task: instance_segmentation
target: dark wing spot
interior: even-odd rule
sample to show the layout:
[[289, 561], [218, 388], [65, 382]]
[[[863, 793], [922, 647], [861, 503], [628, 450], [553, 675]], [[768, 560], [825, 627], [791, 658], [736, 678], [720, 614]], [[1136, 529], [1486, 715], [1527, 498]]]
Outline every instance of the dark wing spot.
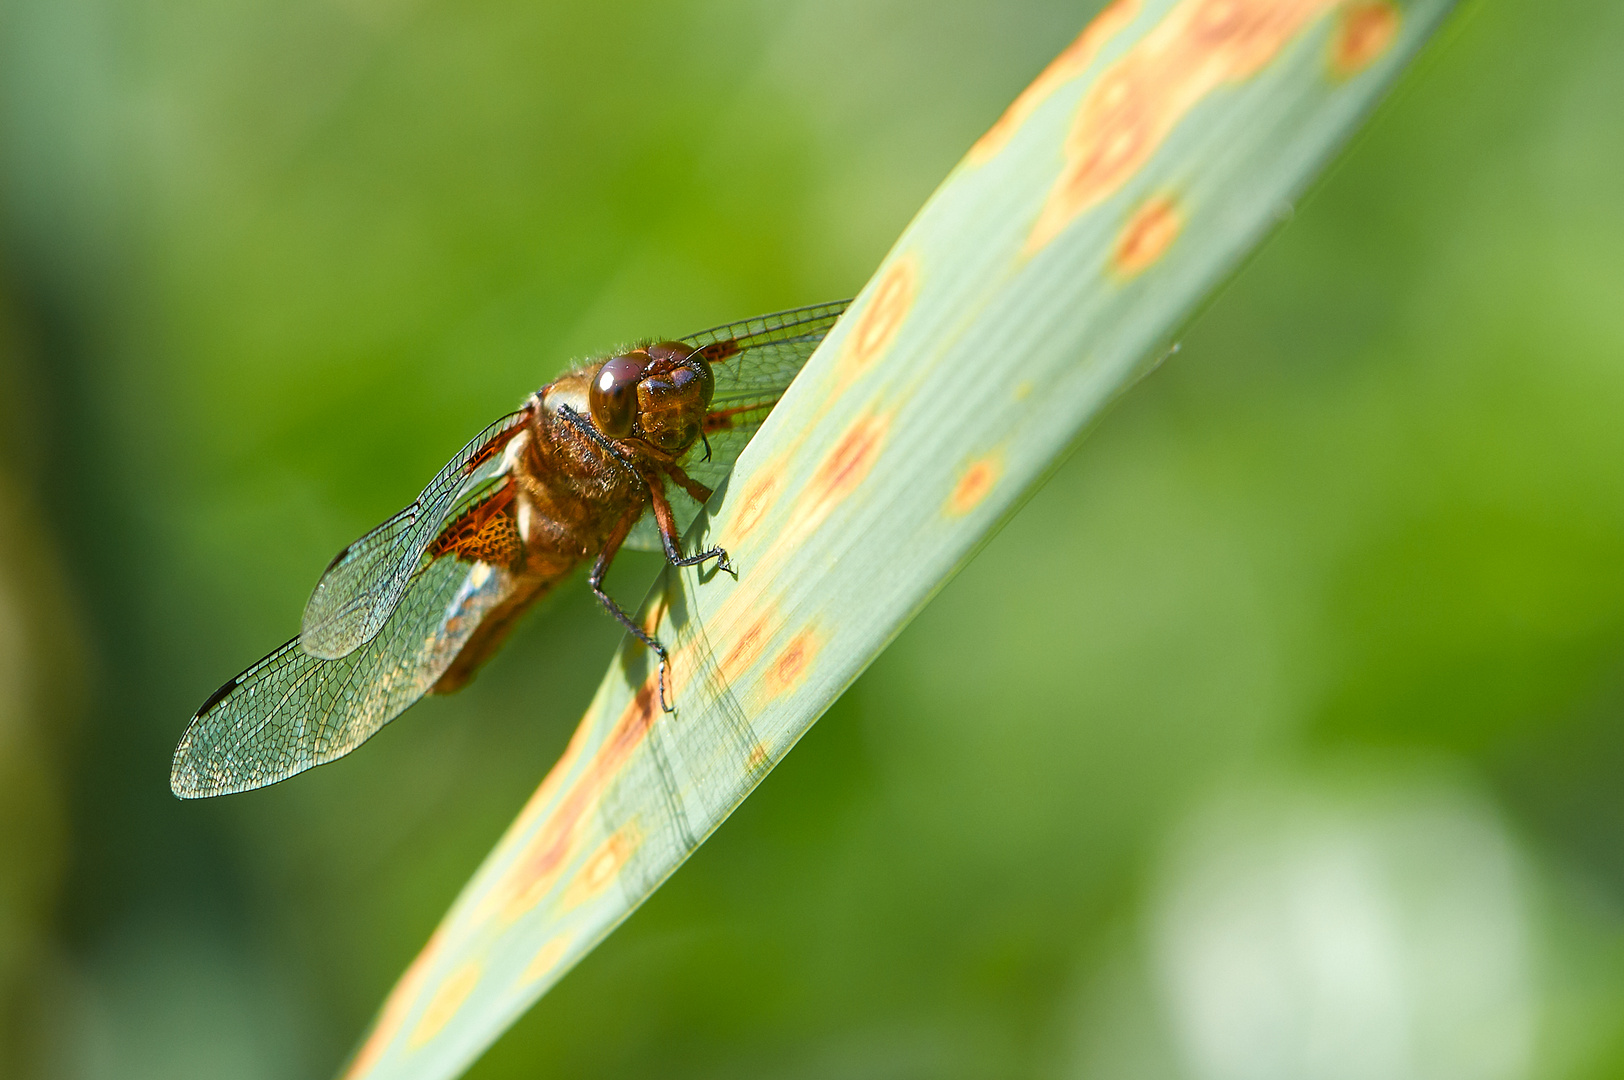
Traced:
[[721, 363], [741, 352], [741, 346], [737, 340], [725, 339], [712, 342], [696, 351], [701, 356], [709, 363]]
[[349, 552], [353, 545], [347, 545], [338, 552], [330, 562], [323, 574], [329, 572], [341, 562]]
[[195, 716], [200, 717], [206, 714], [239, 685], [239, 678], [233, 677], [211, 694], [198, 710]]

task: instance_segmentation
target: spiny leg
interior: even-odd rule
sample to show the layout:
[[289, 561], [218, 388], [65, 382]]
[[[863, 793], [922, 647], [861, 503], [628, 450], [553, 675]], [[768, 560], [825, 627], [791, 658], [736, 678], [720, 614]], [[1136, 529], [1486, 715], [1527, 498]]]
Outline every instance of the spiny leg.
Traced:
[[[716, 558], [716, 568], [738, 577], [723, 548], [717, 546], [691, 556], [682, 556], [674, 515], [661, 480], [655, 479], [649, 483], [654, 512], [666, 558], [671, 565], [681, 567], [698, 565], [711, 558]], [[676, 480], [702, 504], [710, 497], [709, 489], [691, 480], [674, 464], [670, 470]]]
[[[666, 557], [671, 564], [680, 567], [698, 565], [709, 558], [716, 558], [716, 568], [738, 577], [724, 549], [718, 546], [689, 557], [682, 556], [672, 512], [661, 481], [657, 478], [652, 479], [640, 472], [624, 454], [589, 421], [567, 405], [560, 405], [557, 415], [612, 456], [630, 473], [637, 478], [650, 490]], [[714, 492], [691, 478], [675, 463], [664, 467], [668, 474], [692, 497], [701, 504], [708, 502]], [[709, 455], [708, 439], [705, 447]]]
[[592, 441], [612, 457], [635, 478], [646, 483], [645, 479], [623, 452], [598, 430], [596, 426], [567, 405], [560, 404], [557, 415], [567, 423]]
[[659, 658], [658, 675], [659, 697], [662, 711], [672, 714], [675, 710], [668, 702], [666, 691], [669, 663], [668, 652], [662, 644], [645, 630], [612, 599], [603, 588], [603, 582], [615, 555], [643, 510], [639, 503], [626, 512], [599, 553], [589, 577], [589, 584], [594, 594], [609, 613]]
[[693, 498], [702, 505], [708, 502], [714, 493], [710, 488], [694, 480], [677, 464], [671, 463], [664, 467], [669, 476]]

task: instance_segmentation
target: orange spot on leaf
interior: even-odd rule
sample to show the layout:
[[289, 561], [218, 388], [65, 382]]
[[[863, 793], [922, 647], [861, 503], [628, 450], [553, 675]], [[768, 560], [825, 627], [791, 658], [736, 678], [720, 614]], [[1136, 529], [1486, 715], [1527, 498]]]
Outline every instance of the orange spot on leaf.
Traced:
[[563, 907], [567, 909], [578, 905], [598, 895], [612, 882], [641, 843], [642, 833], [636, 822], [632, 821], [624, 825], [598, 848], [580, 869], [564, 895]]
[[788, 532], [792, 543], [819, 526], [832, 510], [858, 487], [868, 474], [883, 448], [890, 420], [889, 414], [872, 414], [859, 418], [850, 426], [815, 472], [798, 499]]
[[737, 639], [720, 662], [720, 673], [727, 683], [734, 683], [758, 660], [766, 645], [778, 628], [778, 617], [776, 611], [768, 610], [754, 618]]
[[994, 455], [974, 462], [964, 472], [949, 498], [947, 508], [949, 513], [961, 516], [968, 513], [978, 505], [992, 489], [1001, 473], [1001, 463]]
[[892, 344], [916, 297], [918, 280], [917, 260], [911, 252], [896, 259], [884, 272], [875, 290], [859, 315], [843, 345], [843, 352], [838, 367], [838, 393], [876, 362]]
[[422, 1015], [408, 1039], [408, 1046], [415, 1049], [425, 1044], [443, 1029], [479, 983], [481, 964], [472, 961], [461, 966], [449, 976], [436, 991], [425, 1007]]
[[742, 538], [756, 528], [774, 505], [782, 481], [781, 462], [774, 461], [759, 471], [750, 481], [742, 496], [739, 510], [733, 517], [728, 532], [729, 539]]
[[1016, 99], [999, 119], [969, 150], [966, 160], [970, 165], [982, 165], [1001, 151], [1034, 111], [1062, 85], [1082, 74], [1092, 64], [1102, 46], [1129, 23], [1138, 13], [1140, 0], [1116, 0], [1100, 12], [1097, 16], [1062, 53], [1058, 55]]
[[493, 886], [484, 906], [500, 912], [505, 921], [514, 921], [541, 901], [557, 883], [560, 874], [574, 856], [581, 823], [647, 733], [657, 716], [656, 691], [651, 679], [642, 686], [594, 756], [554, 810], [540, 824], [534, 836], [504, 874]]
[[751, 749], [746, 762], [746, 770], [752, 772], [758, 769], [768, 761], [769, 751], [765, 744], [757, 742]]
[[526, 803], [503, 839], [501, 846], [507, 847], [534, 824], [548, 806], [583, 753], [589, 733], [596, 721], [597, 707], [595, 703], [584, 716], [568, 743], [564, 752]]
[[570, 942], [570, 935], [566, 933], [549, 940], [539, 949], [520, 975], [519, 984], [524, 985], [540, 980], [551, 974], [565, 955]]
[[1350, 4], [1343, 12], [1330, 44], [1330, 64], [1333, 74], [1342, 78], [1351, 77], [1368, 66], [1391, 46], [1397, 35], [1402, 15], [1393, 4], [1384, 0], [1369, 2]]
[[788, 643], [772, 662], [764, 676], [763, 683], [767, 697], [777, 697], [792, 689], [803, 680], [821, 646], [821, 641], [813, 630], [808, 629], [800, 632]]
[[1163, 194], [1151, 198], [1135, 211], [1120, 234], [1112, 255], [1112, 269], [1123, 278], [1135, 276], [1157, 261], [1171, 246], [1182, 229], [1183, 219], [1173, 199]]
[[[490, 888], [473, 915], [471, 922], [475, 927], [505, 908], [508, 917], [537, 900], [550, 882], [551, 859], [544, 859], [542, 853], [557, 845], [557, 832], [561, 819], [555, 810], [531, 839], [524, 844], [504, 875]], [[591, 709], [577, 728], [565, 752], [527, 803], [510, 832], [519, 833], [536, 821], [548, 807], [567, 774], [584, 749], [595, 714]]]
[[1026, 242], [1027, 255], [1042, 249], [1080, 215], [1122, 188], [1146, 163], [1190, 110], [1217, 87], [1251, 78], [1314, 18], [1335, 6], [1338, 0], [1183, 0], [1162, 21], [1104, 73], [1082, 99], [1064, 146], [1064, 163]]

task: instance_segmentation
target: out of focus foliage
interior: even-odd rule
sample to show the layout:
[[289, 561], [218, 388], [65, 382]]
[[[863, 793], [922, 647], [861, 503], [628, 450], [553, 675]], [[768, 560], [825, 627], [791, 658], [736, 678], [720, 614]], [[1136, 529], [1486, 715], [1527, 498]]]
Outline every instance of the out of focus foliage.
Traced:
[[[1605, 1076], [1624, 1063], [1624, 196], [1624, 13], [1605, 1], [1499, 2], [1468, 10], [1288, 225], [1195, 324], [1175, 359], [1133, 392], [681, 873], [508, 1035], [471, 1075], [1439, 1077]], [[462, 439], [584, 351], [845, 293], [859, 284], [936, 181], [1092, 12], [1064, 3], [474, 5], [378, 0], [226, 5], [144, 0], [10, 0], [0, 8], [0, 252], [5, 256], [0, 507], [0, 1046], [5, 1076], [283, 1078], [326, 1074], [566, 739], [618, 637], [579, 587], [556, 597], [464, 695], [421, 705], [351, 759], [265, 792], [197, 806], [174, 803], [165, 784], [170, 748], [193, 708], [222, 680], [293, 632], [307, 592], [331, 552], [402, 503]], [[615, 575], [635, 598], [653, 566], [627, 558]]]
[[52, 938], [67, 853], [64, 766], [84, 703], [81, 645], [57, 554], [49, 550], [36, 505], [15, 474], [25, 433], [38, 434], [18, 406], [25, 398], [18, 359], [27, 344], [17, 337], [11, 312], [0, 309], [0, 392], [8, 408], [0, 407], [0, 587], [0, 1064], [25, 1076], [42, 1069], [48, 1060], [51, 1011], [62, 1002], [61, 968]]

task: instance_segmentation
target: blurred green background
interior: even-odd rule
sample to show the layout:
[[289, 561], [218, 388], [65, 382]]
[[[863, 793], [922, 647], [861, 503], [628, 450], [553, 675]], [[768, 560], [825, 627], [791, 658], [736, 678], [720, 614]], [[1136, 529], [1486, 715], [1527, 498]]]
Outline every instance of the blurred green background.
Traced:
[[[1624, 57], [1624, 9], [1605, 0], [1489, 1], [1457, 18], [1295, 215], [1192, 325], [1177, 356], [1135, 389], [679, 875], [493, 1048], [473, 1077], [1593, 1078], [1624, 1073]], [[169, 754], [193, 708], [224, 679], [287, 637], [330, 554], [407, 501], [456, 446], [578, 355], [856, 291], [918, 205], [973, 140], [1088, 19], [1094, 4], [899, 1], [558, 4], [416, 0], [3, 0], [0, 15], [0, 1075], [23, 1078], [302, 1078], [328, 1075], [570, 734], [619, 637], [578, 581], [552, 599], [466, 693], [421, 704], [351, 758], [261, 793], [183, 805], [167, 792]], [[656, 564], [627, 556], [611, 581], [635, 600]]]

